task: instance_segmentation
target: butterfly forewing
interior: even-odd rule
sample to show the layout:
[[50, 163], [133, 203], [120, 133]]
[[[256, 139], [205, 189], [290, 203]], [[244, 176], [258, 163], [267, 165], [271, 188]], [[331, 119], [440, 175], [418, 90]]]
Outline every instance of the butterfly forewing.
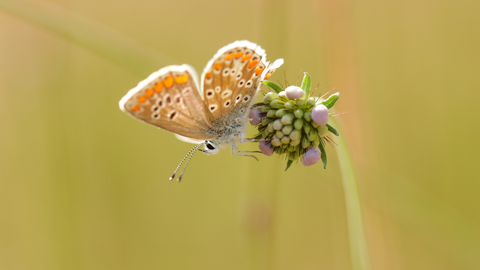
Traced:
[[156, 126], [183, 136], [204, 140], [211, 138], [209, 120], [212, 117], [200, 96], [195, 78], [196, 74], [194, 70], [186, 64], [181, 66], [169, 66], [154, 73], [136, 87], [129, 91], [125, 97], [120, 101], [120, 107], [126, 112], [134, 117]]

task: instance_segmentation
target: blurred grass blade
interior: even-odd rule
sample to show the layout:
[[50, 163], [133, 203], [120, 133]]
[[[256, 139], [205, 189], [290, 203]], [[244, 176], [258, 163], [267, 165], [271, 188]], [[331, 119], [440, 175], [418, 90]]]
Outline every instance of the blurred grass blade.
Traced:
[[[355, 177], [355, 173], [348, 149], [343, 136], [339, 136], [337, 143], [338, 143], [337, 150], [343, 185], [345, 195], [350, 247], [353, 267], [354, 270], [371, 270], [363, 221], [362, 216], [359, 196]], [[339, 125], [333, 117], [329, 120], [336, 125], [338, 130]]]
[[43, 27], [59, 35], [100, 55], [130, 71], [143, 77], [162, 66], [173, 63], [178, 62], [166, 55], [160, 53], [152, 48], [139, 43], [101, 24], [87, 18], [79, 14], [68, 10], [45, 1], [34, 1], [16, 0], [12, 1], [4, 0], [0, 0], [0, 8], [34, 24], [34, 25]]

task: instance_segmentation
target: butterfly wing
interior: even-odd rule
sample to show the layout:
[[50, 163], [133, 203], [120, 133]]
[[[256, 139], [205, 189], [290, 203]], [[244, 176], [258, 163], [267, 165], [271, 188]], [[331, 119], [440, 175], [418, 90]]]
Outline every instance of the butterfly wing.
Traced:
[[120, 101], [119, 105], [122, 110], [133, 117], [158, 127], [186, 137], [201, 140], [206, 140], [211, 138], [210, 132], [211, 128], [207, 119], [211, 118], [211, 114], [207, 110], [198, 90], [197, 76], [195, 70], [191, 67], [187, 65], [179, 66], [167, 66], [152, 74], [127, 93]]
[[213, 122], [225, 115], [231, 115], [234, 117], [238, 117], [246, 115], [248, 109], [252, 103], [255, 95], [259, 89], [261, 81], [272, 74], [274, 70], [280, 66], [283, 60], [277, 60], [270, 70], [269, 64], [266, 60], [266, 53], [260, 46], [254, 43], [245, 40], [243, 41], [237, 41], [222, 48], [215, 55], [209, 62], [203, 72], [202, 76], [203, 98], [205, 102], [207, 110], [211, 113], [214, 118]]

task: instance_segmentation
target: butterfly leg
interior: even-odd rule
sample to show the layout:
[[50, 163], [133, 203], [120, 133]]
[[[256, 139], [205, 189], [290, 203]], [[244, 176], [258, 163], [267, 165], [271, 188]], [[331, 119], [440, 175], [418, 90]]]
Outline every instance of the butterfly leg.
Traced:
[[239, 142], [242, 143], [254, 142], [258, 142], [266, 139], [261, 138], [263, 139], [257, 139], [251, 138], [253, 139], [246, 139], [245, 140], [244, 135], [242, 132], [239, 136]]
[[[258, 162], [258, 158], [252, 155], [242, 154], [245, 153], [256, 153], [260, 151], [240, 151], [237, 149], [236, 148], [235, 143], [232, 143], [231, 148], [231, 153], [234, 155], [244, 156], [251, 157], [257, 160]], [[238, 152], [235, 152], [236, 151]]]

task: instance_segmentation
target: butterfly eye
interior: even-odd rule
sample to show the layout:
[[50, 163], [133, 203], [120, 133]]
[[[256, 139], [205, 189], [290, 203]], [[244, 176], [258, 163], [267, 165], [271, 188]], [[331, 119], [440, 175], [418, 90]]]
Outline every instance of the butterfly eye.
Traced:
[[215, 148], [208, 140], [205, 144], [206, 147], [210, 150], [214, 150]]
[[203, 150], [204, 153], [209, 155], [218, 153], [220, 150], [216, 145], [216, 144], [210, 141], [205, 141], [205, 150]]

